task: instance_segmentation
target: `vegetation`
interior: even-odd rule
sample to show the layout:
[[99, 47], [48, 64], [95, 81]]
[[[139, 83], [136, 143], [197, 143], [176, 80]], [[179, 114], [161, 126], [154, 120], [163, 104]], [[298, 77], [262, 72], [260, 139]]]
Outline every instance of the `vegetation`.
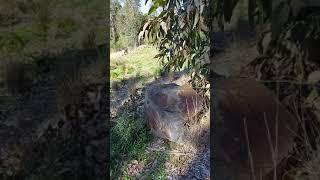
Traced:
[[[35, 57], [49, 53], [59, 53], [71, 49], [84, 49], [93, 48], [100, 44], [105, 43], [105, 30], [104, 23], [105, 17], [103, 13], [105, 9], [101, 5], [102, 1], [81, 1], [74, 0], [66, 2], [58, 0], [53, 1], [43, 0], [36, 0], [26, 1], [22, 0], [16, 1], [10, 1], [4, 0], [0, 2], [1, 6], [1, 11], [0, 16], [1, 20], [0, 29], [0, 52], [1, 56], [0, 71], [4, 78], [1, 79], [10, 91], [15, 93], [24, 87], [17, 87], [31, 82], [25, 78], [32, 80], [35, 72], [28, 73], [35, 64]], [[72, 6], [73, 11], [69, 11]]]
[[138, 0], [125, 0], [122, 6], [118, 0], [112, 0], [110, 6], [110, 19], [111, 33], [110, 40], [112, 49], [118, 49], [126, 47], [132, 47], [137, 46], [138, 41], [137, 40], [138, 35], [140, 27], [144, 19], [144, 17], [139, 9], [140, 5]]
[[111, 177], [119, 177], [118, 173], [125, 172], [128, 164], [128, 160], [132, 160], [135, 159], [139, 161], [146, 161], [148, 157], [146, 156], [145, 151], [147, 147], [152, 141], [153, 136], [150, 132], [145, 126], [144, 122], [139, 114], [134, 113], [132, 114], [126, 114], [122, 115], [117, 119], [116, 124], [112, 127], [111, 132], [111, 145], [112, 143], [111, 150], [111, 168], [112, 172]]
[[[212, 35], [218, 31], [224, 30], [225, 26], [237, 15], [234, 10], [241, 3], [246, 2], [246, 8], [242, 10], [246, 12], [249, 25], [258, 33], [257, 51], [261, 54], [253, 60], [250, 66], [254, 68], [255, 78], [265, 81], [271, 81], [267, 85], [276, 92], [280, 100], [287, 98], [293, 98], [293, 101], [298, 103], [296, 116], [300, 119], [302, 119], [301, 124], [303, 130], [305, 126], [311, 126], [306, 122], [310, 121], [314, 124], [319, 124], [318, 117], [307, 117], [306, 112], [312, 113], [315, 105], [306, 107], [303, 104], [307, 103], [307, 97], [310, 97], [315, 91], [319, 92], [319, 88], [320, 76], [313, 81], [314, 75], [320, 70], [319, 59], [319, 53], [315, 49], [319, 43], [319, 36], [320, 30], [319, 26], [320, 8], [319, 2], [315, 0], [304, 2], [297, 0], [270, 1], [260, 0], [217, 0], [213, 1], [201, 0], [148, 0], [153, 2], [149, 12], [149, 16], [139, 35], [139, 39], [148, 39], [158, 47], [159, 51], [158, 57], [162, 60], [162, 66], [167, 70], [180, 70], [185, 64], [191, 69], [195, 71], [193, 78], [194, 81], [204, 88], [205, 83], [198, 83], [202, 81], [208, 80], [210, 59], [213, 60], [214, 53], [217, 48], [213, 45], [215, 40]], [[316, 129], [320, 126], [316, 125], [311, 134], [304, 130], [304, 138], [309, 139], [311, 135], [314, 142], [318, 142], [319, 138], [319, 133]], [[310, 149], [310, 143], [302, 144], [313, 154], [318, 154], [317, 146], [313, 146], [313, 150]], [[303, 153], [297, 156], [310, 159], [310, 155]], [[161, 8], [161, 12], [155, 16], [151, 14]], [[169, 57], [167, 53], [169, 49], [174, 51]]]
[[147, 46], [133, 51], [129, 54], [126, 56], [122, 56], [118, 54], [111, 55], [110, 72], [110, 77], [111, 81], [118, 81], [126, 79], [130, 79], [135, 77], [139, 77], [141, 76], [148, 79], [159, 76], [160, 68], [161, 68], [158, 60], [153, 57], [157, 54], [157, 50], [153, 47], [151, 46]]
[[[161, 13], [155, 17], [151, 16], [143, 27], [139, 37], [151, 39], [153, 43], [157, 44], [159, 48], [159, 53], [157, 57], [163, 58], [162, 64], [165, 68], [175, 70], [181, 69], [184, 63], [196, 71], [195, 76], [202, 75], [208, 75], [209, 55], [212, 56], [209, 52], [214, 52], [215, 47], [209, 41], [214, 42], [210, 35], [219, 30], [223, 30], [225, 24], [229, 22], [234, 15], [234, 9], [242, 1], [238, 0], [226, 0], [209, 1], [203, 0], [188, 0], [184, 1], [176, 0], [171, 1], [161, 0], [151, 0], [152, 4], [149, 13], [150, 14], [159, 8], [163, 9]], [[295, 38], [293, 34], [287, 34], [293, 30], [301, 26], [301, 22], [308, 22], [307, 29], [307, 32], [303, 34], [309, 37], [317, 37], [319, 33], [319, 28], [315, 25], [318, 15], [317, 13], [319, 4], [315, 1], [301, 5], [297, 0], [291, 1], [286, 0], [279, 2], [274, 1], [252, 0], [246, 0], [248, 20], [252, 28], [261, 29], [267, 29], [263, 31], [258, 31], [261, 35], [258, 47], [263, 59], [257, 64], [263, 64], [267, 58], [278, 58], [278, 60], [270, 61], [267, 64], [271, 63], [274, 68], [276, 62], [281, 62], [285, 67], [289, 63], [296, 68], [302, 68], [297, 64], [305, 64], [302, 59], [306, 59], [306, 46], [303, 46], [298, 39], [303, 39], [302, 34]], [[294, 79], [301, 77], [307, 78], [304, 70], [296, 69]], [[266, 47], [262, 47], [262, 42], [268, 34], [271, 38]], [[167, 61], [163, 61], [169, 58], [166, 53], [169, 48], [174, 50], [173, 56]], [[283, 77], [293, 72], [287, 70], [282, 72]], [[294, 46], [296, 48], [287, 49], [288, 45], [290, 47]], [[281, 18], [278, 16], [281, 12]]]
[[[80, 2], [76, 0], [72, 0], [67, 3], [58, 0], [54, 1], [40, 0], [34, 0], [30, 1], [2, 1], [1, 3], [2, 7], [10, 6], [14, 11], [9, 12], [5, 11], [1, 12], [2, 16], [13, 13], [19, 21], [23, 21], [25, 23], [13, 23], [9, 21], [1, 27], [1, 48], [5, 45], [2, 41], [14, 38], [16, 43], [10, 43], [17, 45], [22, 43], [24, 46], [24, 51], [31, 53], [35, 51], [48, 50], [52, 51], [61, 48], [81, 48], [81, 42], [86, 40], [86, 34], [84, 33], [84, 29], [88, 29], [88, 27], [92, 27], [95, 32], [99, 35], [95, 43], [100, 44], [105, 41], [105, 35], [101, 36], [100, 34], [105, 33], [103, 23], [105, 20], [105, 16], [102, 12], [105, 10], [100, 1], [86, 1]], [[20, 48], [15, 51], [18, 52], [22, 49]], [[69, 11], [72, 6], [73, 11]], [[96, 14], [94, 15], [88, 15], [89, 14]]]
[[[192, 68], [195, 72], [193, 78], [196, 82], [201, 83], [197, 86], [205, 87], [209, 82], [201, 82], [201, 79], [206, 80], [202, 77], [209, 75], [209, 65], [210, 63], [208, 53], [210, 49], [209, 47], [208, 28], [204, 21], [205, 5], [206, 5], [204, 1], [174, 1], [157, 0], [152, 1], [153, 5], [150, 9], [149, 14], [155, 12], [158, 8], [162, 8], [163, 10], [160, 14], [154, 17], [150, 16], [139, 35], [139, 39], [146, 38], [159, 47], [159, 54], [156, 56], [162, 59], [162, 64], [166, 71], [175, 70], [173, 71], [180, 70], [185, 67]], [[168, 56], [168, 49], [172, 49], [173, 51], [172, 55]]]
[[[125, 109], [117, 116], [112, 119], [111, 136], [111, 179], [132, 179], [132, 177], [138, 177], [150, 179], [166, 179], [166, 173], [164, 168], [164, 164], [168, 157], [162, 152], [148, 152], [148, 149], [156, 139], [147, 127], [143, 118], [143, 113], [137, 110], [138, 106], [134, 105], [133, 110]], [[116, 52], [111, 54], [110, 75], [112, 83], [119, 83], [124, 82], [132, 88], [140, 89], [147, 83], [159, 76], [160, 66], [159, 61], [153, 57], [157, 54], [157, 50], [151, 46], [144, 46], [128, 52], [130, 53], [124, 56]], [[111, 96], [121, 88], [126, 89], [121, 86], [117, 88], [113, 87], [111, 91]], [[129, 88], [128, 91], [132, 91]]]
[[[106, 128], [99, 132], [96, 128], [105, 127], [105, 117], [91, 117], [89, 112], [84, 110], [81, 117], [86, 117], [86, 122], [76, 121], [77, 126], [81, 124], [81, 128], [69, 125], [70, 121], [70, 108], [76, 107], [75, 112], [80, 112], [80, 107], [87, 110], [96, 105], [88, 103], [83, 106], [88, 101], [86, 97], [87, 92], [93, 92], [99, 95], [96, 99], [89, 96], [89, 100], [99, 101], [104, 98], [105, 94], [100, 96], [100, 91], [104, 86], [106, 71], [106, 45], [100, 54], [95, 49], [106, 42], [106, 31], [105, 18], [106, 14], [105, 1], [98, 0], [90, 1], [72, 0], [68, 1], [56, 0], [0, 0], [0, 94], [1, 108], [0, 125], [5, 134], [10, 131], [10, 135], [0, 141], [0, 146], [9, 154], [1, 154], [0, 173], [0, 179], [75, 179], [102, 178], [106, 176], [105, 157], [107, 157], [105, 144], [92, 143], [98, 147], [94, 154], [101, 153], [95, 158], [85, 159], [83, 144], [90, 143], [90, 137], [86, 132], [90, 129], [87, 121], [92, 124], [93, 131], [98, 133], [99, 137], [104, 138]], [[56, 128], [39, 125], [43, 122], [47, 123], [57, 122], [63, 119], [67, 120]], [[95, 112], [106, 116], [105, 109], [100, 107], [101, 102]], [[9, 118], [16, 128], [12, 129], [5, 124]], [[24, 144], [17, 140], [21, 138], [20, 130], [24, 132]], [[28, 125], [21, 123], [24, 119], [30, 120]], [[16, 142], [14, 149], [9, 142]], [[39, 138], [32, 138], [36, 133]]]

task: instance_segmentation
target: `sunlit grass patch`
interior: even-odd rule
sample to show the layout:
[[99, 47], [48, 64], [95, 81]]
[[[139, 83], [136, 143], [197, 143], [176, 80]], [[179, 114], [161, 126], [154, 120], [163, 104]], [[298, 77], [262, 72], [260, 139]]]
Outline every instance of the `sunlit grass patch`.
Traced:
[[156, 49], [153, 47], [142, 47], [144, 48], [137, 49], [130, 52], [130, 50], [129, 49], [129, 54], [124, 56], [119, 55], [119, 56], [111, 56], [110, 72], [110, 76], [111, 80], [119, 80], [132, 78], [136, 76], [142, 76], [150, 78], [157, 76], [159, 74], [160, 64], [158, 60], [153, 57], [158, 53]]
[[[142, 113], [130, 113], [125, 110], [122, 114], [114, 119], [113, 118], [114, 123], [111, 129], [111, 172], [111, 179], [167, 179], [165, 164], [168, 159], [168, 156], [165, 151], [150, 151], [149, 149], [157, 138], [152, 135], [150, 129], [147, 127]], [[154, 78], [159, 76], [161, 67], [158, 59], [154, 58], [158, 52], [155, 47], [149, 46], [144, 46], [134, 49], [130, 49], [128, 54], [124, 55], [120, 52], [111, 53], [110, 76], [112, 87], [111, 94], [121, 89], [123, 84], [125, 84], [129, 87], [123, 88], [128, 90], [133, 95], [130, 91], [144, 86], [149, 82], [154, 80]]]

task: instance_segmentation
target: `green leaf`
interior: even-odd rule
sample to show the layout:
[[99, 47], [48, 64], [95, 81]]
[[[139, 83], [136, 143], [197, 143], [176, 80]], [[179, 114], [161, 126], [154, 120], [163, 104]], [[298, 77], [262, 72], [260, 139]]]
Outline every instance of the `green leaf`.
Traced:
[[149, 15], [156, 11], [159, 7], [164, 7], [165, 6], [167, 1], [165, 0], [156, 0], [156, 2], [155, 0], [153, 4], [150, 8], [148, 14]]
[[165, 0], [157, 0], [157, 3], [160, 4], [158, 5], [162, 7], [166, 5], [167, 1]]
[[198, 9], [196, 9], [195, 18], [194, 19], [193, 28], [195, 28], [197, 24], [198, 23], [200, 18], [200, 14]]
[[144, 31], [140, 31], [138, 37], [138, 41], [140, 42], [141, 41], [144, 34], [145, 34]]
[[153, 4], [150, 8], [148, 12], [148, 16], [149, 15], [156, 11], [157, 8], [158, 10], [159, 4], [155, 3], [157, 4]]
[[161, 22], [160, 24], [161, 28], [165, 31], [166, 35], [167, 33], [168, 28], [167, 30], [167, 24], [165, 22]]
[[203, 30], [204, 32], [208, 32], [209, 30], [205, 23], [204, 24], [204, 20], [202, 16], [200, 18], [200, 25], [199, 25], [202, 31]]

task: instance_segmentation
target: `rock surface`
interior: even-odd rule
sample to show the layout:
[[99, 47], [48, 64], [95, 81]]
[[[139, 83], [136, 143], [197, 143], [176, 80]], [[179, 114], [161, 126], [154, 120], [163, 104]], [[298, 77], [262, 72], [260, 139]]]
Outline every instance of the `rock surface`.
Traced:
[[[213, 125], [214, 127], [214, 139], [216, 148], [213, 152], [216, 171], [220, 173], [214, 176], [220, 179], [230, 178], [233, 179], [250, 179], [251, 175], [251, 161], [248, 154], [250, 153], [252, 158], [254, 173], [256, 177], [265, 176], [274, 168], [273, 159], [278, 163], [285, 159], [294, 145], [295, 132], [297, 131], [297, 120], [276, 98], [270, 90], [255, 80], [245, 79], [238, 79], [224, 79], [220, 80], [214, 84], [214, 95], [215, 107], [213, 107], [214, 115]], [[273, 158], [272, 153], [275, 149], [276, 145], [276, 136], [277, 138], [277, 158]], [[276, 123], [278, 128], [278, 132], [276, 135]], [[278, 106], [278, 118], [276, 118], [277, 110]], [[231, 169], [233, 173], [230, 173]]]
[[184, 134], [185, 130], [184, 126], [188, 121], [192, 120], [195, 115], [202, 109], [203, 100], [189, 85], [182, 86], [172, 83], [168, 84], [155, 84], [149, 87], [146, 91], [144, 107], [145, 119], [147, 123], [153, 132], [158, 136], [162, 138], [167, 139], [171, 141], [176, 142], [183, 139]]

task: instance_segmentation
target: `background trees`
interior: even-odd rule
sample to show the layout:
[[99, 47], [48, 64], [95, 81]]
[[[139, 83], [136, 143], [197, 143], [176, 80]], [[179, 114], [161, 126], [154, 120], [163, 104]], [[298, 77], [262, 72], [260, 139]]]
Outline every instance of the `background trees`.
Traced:
[[112, 0], [110, 5], [111, 11], [110, 21], [111, 23], [111, 42], [112, 48], [116, 49], [131, 46], [136, 46], [137, 44], [137, 39], [140, 27], [142, 26], [142, 23], [144, 19], [144, 17], [140, 11], [139, 9], [140, 3], [139, 5], [140, 2], [136, 0], [123, 0], [125, 1]]

